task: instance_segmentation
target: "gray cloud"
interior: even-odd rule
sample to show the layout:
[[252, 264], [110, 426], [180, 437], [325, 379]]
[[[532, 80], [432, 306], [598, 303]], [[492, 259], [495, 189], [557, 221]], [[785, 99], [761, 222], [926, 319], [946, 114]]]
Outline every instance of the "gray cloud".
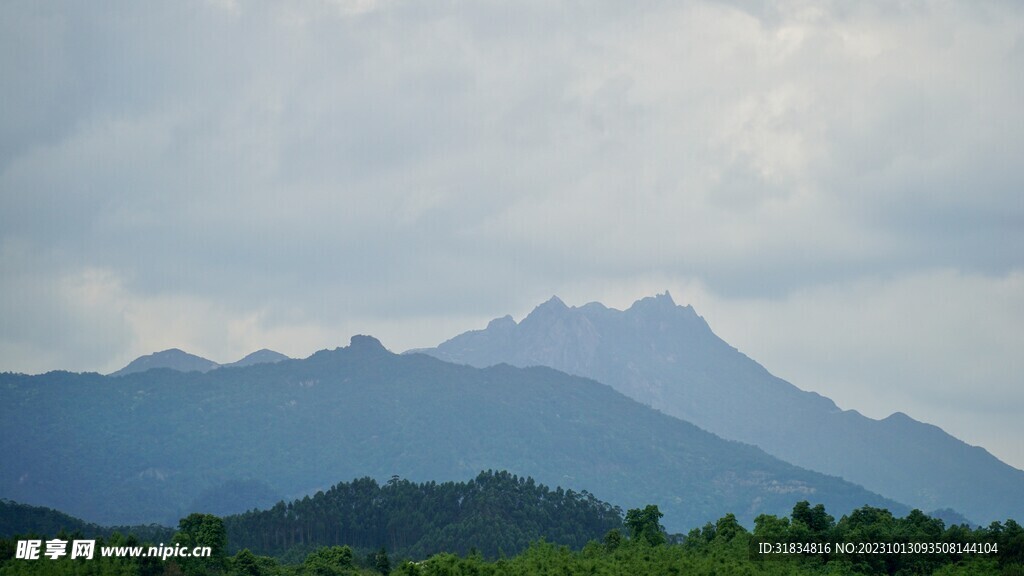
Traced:
[[[994, 432], [987, 415], [1019, 404], [1012, 390], [1024, 312], [1017, 286], [1024, 263], [1024, 183], [1018, 165], [1024, 145], [1022, 8], [1014, 3], [943, 4], [757, 2], [448, 4], [361, 0], [299, 3], [238, 3], [224, 0], [140, 7], [132, 4], [6, 4], [0, 8], [0, 70], [8, 86], [0, 119], [1, 369], [35, 371], [57, 368], [113, 370], [136, 355], [175, 345], [225, 361], [266, 345], [298, 356], [345, 343], [352, 331], [376, 333], [393, 349], [430, 345], [507, 312], [521, 315], [555, 292], [575, 303], [601, 299], [620, 304], [671, 287], [679, 300], [707, 305], [736, 344], [805, 388], [818, 388], [874, 416], [898, 409], [951, 427], [992, 447], [1023, 428]], [[971, 310], [984, 297], [985, 313], [933, 326], [917, 305], [928, 285], [922, 278], [945, 284], [940, 296], [951, 310]], [[875, 303], [898, 325], [882, 340], [846, 312]], [[888, 399], [843, 391], [884, 381]], [[810, 332], [826, 349], [800, 362]], [[836, 318], [842, 337], [821, 335], [832, 326], [808, 318]], [[945, 400], [972, 408], [963, 414], [940, 409]], [[939, 400], [923, 401], [918, 393], [926, 384]], [[875, 287], [884, 306], [866, 296]]]

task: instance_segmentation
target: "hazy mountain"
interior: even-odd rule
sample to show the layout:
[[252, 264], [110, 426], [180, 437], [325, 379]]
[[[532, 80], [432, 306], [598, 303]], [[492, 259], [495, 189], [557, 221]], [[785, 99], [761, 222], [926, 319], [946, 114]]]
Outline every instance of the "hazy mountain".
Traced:
[[248, 355], [241, 359], [235, 362], [221, 365], [221, 367], [243, 367], [257, 364], [272, 363], [290, 359], [288, 356], [268, 349], [262, 349]]
[[218, 363], [183, 351], [176, 348], [138, 357], [123, 368], [109, 375], [112, 376], [123, 376], [129, 374], [141, 372], [157, 368], [165, 368], [183, 372], [193, 371], [204, 372], [220, 367]]
[[970, 446], [939, 429], [898, 413], [880, 421], [838, 408], [830, 399], [800, 389], [770, 374], [767, 370], [716, 336], [690, 306], [677, 306], [667, 293], [637, 301], [627, 311], [612, 310], [598, 303], [569, 308], [556, 297], [539, 306], [518, 324], [509, 316], [491, 321], [485, 330], [467, 332], [425, 352], [445, 360], [481, 367], [504, 363], [520, 366], [542, 365], [602, 381], [633, 398], [727, 438], [755, 444], [775, 456], [804, 467], [839, 476], [894, 499], [925, 510], [951, 507], [977, 522], [1024, 516], [1024, 472], [1005, 464], [980, 447]]
[[110, 376], [122, 376], [128, 374], [142, 372], [157, 368], [164, 368], [184, 372], [196, 371], [203, 372], [219, 368], [230, 367], [242, 367], [265, 363], [272, 363], [289, 359], [289, 357], [268, 349], [262, 349], [252, 353], [235, 362], [222, 365], [202, 357], [175, 348], [137, 358], [121, 369], [110, 374]]
[[479, 369], [447, 363], [422, 354], [394, 355], [371, 337], [353, 337], [350, 347], [317, 353], [306, 359], [199, 373], [156, 370], [117, 377], [56, 372], [35, 376], [0, 373], [0, 454], [0, 496], [53, 507], [98, 523], [172, 522], [192, 511], [190, 503], [221, 486], [238, 486], [238, 480], [258, 479], [248, 506], [239, 494], [240, 512], [270, 491], [294, 497], [325, 489], [341, 478], [400, 476], [414, 480], [458, 480], [487, 469], [503, 469], [551, 486], [590, 490], [625, 508], [658, 503], [670, 530], [684, 531], [732, 512], [748, 524], [761, 512], [785, 515], [799, 499], [820, 502], [838, 514], [869, 503], [900, 513], [908, 509], [845, 481], [789, 465], [752, 446], [730, 442], [629, 399], [606, 385], [546, 368], [516, 368], [506, 365]]
[[204, 490], [187, 506], [187, 510], [198, 510], [219, 516], [224, 516], [236, 513], [242, 510], [269, 508], [284, 498], [282, 494], [274, 490], [265, 481], [250, 479], [232, 479]]

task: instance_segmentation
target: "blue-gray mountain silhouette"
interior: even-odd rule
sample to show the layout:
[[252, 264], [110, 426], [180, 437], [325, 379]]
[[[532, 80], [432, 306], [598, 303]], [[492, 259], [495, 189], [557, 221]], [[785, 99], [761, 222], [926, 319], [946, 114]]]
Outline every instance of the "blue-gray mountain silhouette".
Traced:
[[118, 376], [145, 371], [158, 368], [162, 368], [185, 372], [195, 371], [202, 372], [225, 367], [241, 367], [264, 363], [272, 363], [290, 359], [283, 354], [267, 349], [262, 349], [252, 353], [235, 362], [222, 364], [175, 348], [139, 357], [131, 362], [123, 368], [109, 375]]
[[595, 303], [570, 308], [556, 297], [541, 305], [519, 323], [508, 316], [494, 320], [483, 330], [467, 332], [424, 352], [449, 361], [480, 367], [506, 363], [517, 366], [545, 366], [598, 380], [637, 400], [726, 438], [754, 444], [771, 454], [799, 466], [842, 477], [891, 498], [925, 510], [951, 507], [977, 523], [1024, 516], [1024, 473], [1000, 461], [982, 448], [968, 445], [937, 428], [898, 413], [879, 421], [836, 406], [829, 398], [799, 388], [769, 373], [766, 369], [716, 336], [691, 306], [677, 306], [667, 293], [639, 300], [623, 312]]
[[[319, 352], [306, 359], [203, 372], [152, 370], [116, 377], [58, 372], [35, 376], [0, 373], [0, 454], [0, 497], [52, 507], [90, 521], [111, 524], [175, 522], [205, 497], [249, 479], [259, 479], [253, 498], [276, 492], [291, 498], [325, 489], [341, 479], [368, 476], [382, 480], [395, 475], [419, 481], [459, 480], [489, 469], [503, 469], [553, 486], [592, 491], [625, 508], [657, 503], [665, 514], [665, 526], [683, 532], [733, 512], [748, 526], [760, 512], [786, 516], [798, 500], [821, 502], [838, 515], [867, 504], [905, 514], [908, 508], [843, 480], [791, 466], [750, 445], [727, 441], [687, 423], [649, 408], [600, 383], [547, 368], [517, 368], [507, 365], [480, 369], [443, 362], [423, 354], [394, 355], [371, 337], [357, 336], [347, 348]], [[260, 503], [232, 502], [241, 511]]]
[[272, 363], [290, 359], [288, 356], [269, 349], [264, 348], [249, 354], [241, 359], [232, 363], [224, 364], [220, 367], [243, 367], [257, 364]]
[[121, 369], [110, 374], [110, 376], [123, 376], [128, 374], [142, 372], [157, 368], [164, 368], [184, 372], [196, 371], [204, 372], [220, 367], [218, 363], [196, 355], [191, 354], [177, 348], [173, 348], [137, 358]]

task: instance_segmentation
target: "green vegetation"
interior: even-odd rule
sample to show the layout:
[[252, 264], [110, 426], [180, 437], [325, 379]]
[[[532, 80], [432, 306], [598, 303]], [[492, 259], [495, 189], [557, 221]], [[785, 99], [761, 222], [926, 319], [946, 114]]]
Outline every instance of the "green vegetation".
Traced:
[[549, 488], [534, 481], [505, 472], [488, 471], [467, 482], [426, 483], [418, 484], [395, 477], [383, 486], [369, 478], [338, 484], [326, 491], [288, 504], [281, 502], [269, 510], [228, 517], [225, 521], [231, 551], [247, 548], [256, 552], [288, 559], [317, 547], [346, 544], [360, 550], [389, 551], [393, 556], [422, 558], [438, 552], [468, 553], [473, 550], [488, 558], [520, 552], [541, 537], [576, 549], [622, 525], [621, 510], [597, 499], [586, 492]]
[[664, 529], [659, 522], [663, 515], [655, 505], [648, 505], [643, 510], [637, 509], [629, 510], [626, 515], [625, 522], [630, 529], [633, 540], [639, 541], [643, 541], [650, 545], [655, 546], [662, 544], [667, 540], [664, 534]]
[[172, 528], [155, 524], [144, 526], [124, 526], [106, 527], [84, 521], [59, 511], [44, 507], [27, 505], [0, 498], [0, 537], [8, 537], [18, 534], [78, 534], [85, 538], [110, 537], [116, 533], [125, 534], [133, 534], [137, 538], [148, 541], [169, 541], [175, 532]]
[[[864, 505], [836, 521], [823, 506], [800, 501], [788, 516], [759, 515], [751, 533], [730, 514], [684, 535], [667, 535], [660, 525], [661, 511], [653, 505], [627, 511], [624, 519], [614, 510], [616, 524], [603, 535], [580, 546], [561, 545], [541, 537], [517, 554], [490, 556], [471, 544], [472, 534], [458, 535], [451, 548], [423, 557], [387, 549], [385, 543], [397, 527], [392, 517], [381, 525], [389, 527], [365, 555], [350, 545], [308, 545], [308, 552], [287, 561], [257, 554], [232, 539], [232, 531], [283, 512], [279, 509], [223, 519], [196, 512], [181, 520], [172, 542], [186, 546], [211, 546], [211, 558], [125, 558], [97, 557], [92, 560], [49, 559], [27, 560], [14, 558], [18, 537], [0, 540], [0, 576], [69, 574], [143, 576], [169, 575], [256, 576], [445, 576], [756, 575], [980, 575], [1011, 576], [1024, 574], [1024, 528], [1012, 520], [991, 523], [988, 527], [949, 526], [916, 510], [904, 517], [895, 517], [887, 510]], [[494, 526], [485, 538], [515, 529], [517, 520], [500, 510], [539, 499], [545, 502], [536, 510], [548, 512], [547, 503], [573, 517], [573, 507], [592, 509], [592, 497], [550, 490], [502, 472], [482, 474], [472, 481], [458, 484], [414, 484], [396, 479], [381, 487], [366, 479], [338, 485], [326, 493], [284, 507], [284, 515], [293, 521], [281, 525], [290, 530], [298, 529], [299, 519], [313, 513], [317, 506], [361, 503], [369, 508], [355, 510], [353, 518], [380, 522], [389, 513], [452, 516], [444, 507], [445, 498], [461, 498], [464, 516], [489, 520]], [[959, 546], [960, 551], [945, 550], [937, 553], [867, 553], [858, 548], [862, 543], [884, 543], [896, 546], [924, 543]], [[136, 536], [116, 533], [97, 542], [97, 551], [104, 546], [139, 546]], [[420, 538], [445, 539], [450, 527], [436, 525]], [[326, 509], [317, 520], [342, 525], [341, 512]], [[370, 532], [355, 533], [366, 545], [373, 541]], [[851, 553], [839, 552], [840, 543], [855, 547]], [[766, 549], [787, 549], [792, 553], [760, 553]], [[359, 496], [338, 496], [345, 491]]]

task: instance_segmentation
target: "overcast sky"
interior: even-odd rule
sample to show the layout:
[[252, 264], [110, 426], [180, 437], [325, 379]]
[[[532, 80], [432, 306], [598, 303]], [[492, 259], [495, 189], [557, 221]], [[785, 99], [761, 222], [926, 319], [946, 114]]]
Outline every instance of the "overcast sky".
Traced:
[[372, 333], [393, 351], [429, 346], [510, 312], [517, 320], [555, 293], [572, 306], [597, 301], [623, 309], [635, 299], [668, 289], [680, 304], [693, 304], [719, 335], [782, 377], [877, 419], [902, 410], [1024, 468], [1024, 5], [1019, 2], [551, 2], [399, 2], [367, 0], [270, 3], [222, 2], [2, 2], [0, 10], [0, 370], [36, 373], [56, 368], [109, 373], [139, 355], [176, 346], [223, 363], [265, 346], [296, 357], [347, 344], [352, 333]]

